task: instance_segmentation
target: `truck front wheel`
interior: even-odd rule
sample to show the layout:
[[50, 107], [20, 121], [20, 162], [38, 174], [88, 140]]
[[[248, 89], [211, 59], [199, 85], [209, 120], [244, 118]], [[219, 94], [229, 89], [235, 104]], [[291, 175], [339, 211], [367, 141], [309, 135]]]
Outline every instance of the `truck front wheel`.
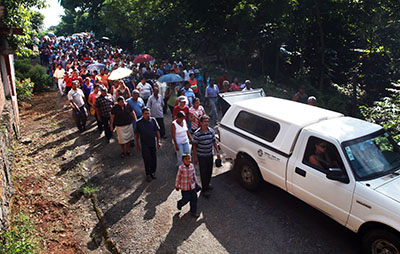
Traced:
[[390, 254], [400, 254], [400, 236], [395, 234], [390, 231], [382, 229], [374, 229], [369, 231], [364, 234], [362, 243], [363, 245], [363, 253], [374, 254], [379, 254], [383, 253]]
[[237, 161], [237, 167], [239, 179], [241, 183], [246, 189], [251, 190], [255, 190], [260, 186], [262, 178], [258, 168], [256, 164], [252, 161], [250, 159], [242, 158]]

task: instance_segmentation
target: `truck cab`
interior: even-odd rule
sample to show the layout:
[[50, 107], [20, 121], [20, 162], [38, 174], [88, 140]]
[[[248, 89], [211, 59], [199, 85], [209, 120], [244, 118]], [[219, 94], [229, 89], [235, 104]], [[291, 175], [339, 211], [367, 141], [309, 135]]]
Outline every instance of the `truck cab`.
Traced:
[[324, 109], [278, 98], [260, 96], [259, 98], [244, 100], [237, 100], [229, 106], [218, 127], [220, 146], [226, 157], [234, 159], [234, 168], [242, 185], [249, 190], [255, 190], [263, 180], [281, 188], [326, 214], [349, 229], [362, 235], [364, 252], [369, 253], [400, 253], [400, 148], [381, 126], [358, 119], [346, 117], [342, 114]]

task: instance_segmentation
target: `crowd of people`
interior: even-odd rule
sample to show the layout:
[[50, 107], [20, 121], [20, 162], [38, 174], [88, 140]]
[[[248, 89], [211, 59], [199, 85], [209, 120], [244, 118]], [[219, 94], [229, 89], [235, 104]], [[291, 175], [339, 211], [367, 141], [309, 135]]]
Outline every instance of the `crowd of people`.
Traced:
[[[208, 197], [212, 188], [210, 182], [213, 166], [213, 154], [215, 150], [220, 161], [220, 157], [214, 131], [209, 125], [211, 120], [214, 124], [219, 120], [218, 110], [219, 106], [218, 94], [233, 91], [247, 91], [252, 89], [251, 80], [240, 81], [235, 77], [229, 79], [227, 73], [214, 80], [207, 71], [201, 73], [201, 67], [194, 63], [183, 64], [181, 60], [170, 63], [168, 59], [141, 63], [135, 63], [135, 55], [117, 46], [113, 47], [107, 40], [99, 41], [90, 34], [81, 37], [43, 38], [40, 47], [41, 64], [47, 67], [57, 86], [60, 96], [66, 96], [72, 108], [72, 116], [79, 131], [85, 132], [88, 118], [93, 118], [100, 133], [104, 132], [105, 140], [109, 143], [115, 130], [121, 149], [120, 158], [131, 155], [131, 146], [142, 152], [147, 182], [156, 179], [157, 156], [156, 151], [161, 145], [161, 139], [167, 139], [164, 117], [169, 110], [172, 118], [171, 131], [171, 140], [175, 147], [178, 170], [175, 187], [182, 192], [182, 199], [177, 204], [178, 209], [190, 201], [192, 214], [197, 217], [196, 208], [197, 193], [200, 189], [203, 196]], [[181, 75], [183, 82], [164, 83], [156, 81], [162, 76], [171, 73]], [[115, 80], [108, 79], [111, 73], [120, 68], [131, 69], [131, 75]], [[191, 161], [195, 164], [199, 163], [199, 168], [202, 188], [198, 184]], [[304, 90], [300, 90], [292, 100], [302, 101], [305, 95]]]
[[[47, 67], [57, 86], [60, 96], [66, 96], [72, 108], [72, 116], [79, 131], [84, 132], [87, 127], [87, 121], [91, 118], [96, 121], [98, 131], [104, 134], [106, 142], [110, 142], [115, 132], [121, 148], [120, 158], [131, 155], [131, 146], [142, 152], [147, 182], [156, 178], [157, 157], [156, 153], [161, 144], [161, 139], [168, 139], [163, 117], [168, 114], [172, 116], [171, 133], [171, 140], [174, 145], [178, 169], [175, 188], [182, 191], [182, 199], [177, 204], [178, 209], [190, 201], [192, 214], [197, 217], [196, 208], [197, 192], [201, 190], [202, 195], [208, 197], [212, 188], [210, 183], [214, 161], [213, 162], [214, 151], [220, 157], [214, 131], [209, 125], [211, 120], [214, 124], [218, 121], [218, 94], [222, 92], [248, 90], [252, 90], [250, 80], [241, 83], [234, 77], [231, 83], [226, 73], [214, 81], [207, 72], [200, 73], [201, 67], [194, 63], [183, 64], [181, 60], [170, 63], [168, 59], [159, 62], [153, 61], [138, 64], [134, 63], [135, 55], [119, 47], [114, 47], [107, 41], [98, 41], [90, 34], [81, 37], [45, 38], [41, 41], [40, 50], [41, 64]], [[111, 73], [120, 68], [126, 68], [132, 70], [129, 76], [115, 80], [108, 79]], [[162, 75], [173, 73], [182, 77], [182, 82], [161, 83], [157, 81]], [[193, 164], [199, 164], [201, 187], [197, 184]], [[100, 65], [102, 68], [92, 68]]]

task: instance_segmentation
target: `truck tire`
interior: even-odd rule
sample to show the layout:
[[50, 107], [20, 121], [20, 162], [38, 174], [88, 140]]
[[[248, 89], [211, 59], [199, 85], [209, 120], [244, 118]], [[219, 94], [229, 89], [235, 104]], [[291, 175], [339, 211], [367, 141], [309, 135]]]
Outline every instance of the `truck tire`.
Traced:
[[378, 254], [382, 253], [393, 254], [400, 254], [400, 235], [393, 232], [392, 231], [379, 228], [380, 229], [373, 229], [367, 232], [363, 235], [362, 242], [363, 253], [372, 254]]
[[247, 189], [250, 190], [255, 190], [259, 188], [262, 181], [262, 179], [258, 166], [251, 160], [247, 158], [242, 158], [237, 161], [237, 171], [240, 183]]

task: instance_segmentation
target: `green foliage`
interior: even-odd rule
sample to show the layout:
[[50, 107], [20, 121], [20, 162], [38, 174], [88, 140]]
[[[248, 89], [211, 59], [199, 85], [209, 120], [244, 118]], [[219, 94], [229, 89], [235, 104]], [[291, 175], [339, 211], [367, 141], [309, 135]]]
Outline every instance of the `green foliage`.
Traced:
[[[271, 77], [277, 87], [289, 80], [288, 91], [297, 90], [299, 84], [306, 84], [317, 98], [320, 105], [356, 115], [358, 105], [363, 104], [371, 106], [375, 100], [389, 95], [388, 88], [400, 78], [400, 11], [400, 5], [395, 0], [371, 1], [345, 1], [329, 0], [325, 1], [307, 0], [302, 1], [248, 0], [215, 0], [192, 1], [174, 0], [170, 1], [152, 0], [85, 0], [81, 1], [61, 0], [61, 4], [65, 9], [65, 14], [56, 32], [65, 35], [83, 31], [93, 31], [97, 37], [106, 36], [110, 37], [113, 43], [132, 50], [135, 54], [150, 53], [158, 59], [179, 59], [188, 61], [211, 58], [226, 70], [239, 71], [253, 77]], [[342, 94], [332, 88], [333, 84], [339, 87], [345, 87], [351, 93]], [[294, 54], [282, 54], [279, 47], [283, 46]], [[354, 96], [350, 91], [360, 91]], [[337, 96], [331, 98], [332, 90]]]
[[90, 197], [98, 191], [98, 189], [96, 187], [89, 184], [82, 186], [80, 190], [81, 193], [86, 197]]
[[4, 22], [6, 26], [14, 28], [23, 28], [24, 35], [13, 35], [7, 37], [9, 43], [11, 47], [15, 48], [17, 56], [27, 56], [32, 55], [33, 51], [32, 50], [31, 45], [35, 43], [35, 38], [38, 32], [41, 28], [43, 23], [44, 16], [34, 10], [43, 8], [45, 4], [45, 0], [3, 0], [1, 1], [5, 8], [5, 17]]
[[[384, 98], [380, 100], [376, 101], [372, 107], [362, 106], [360, 108], [361, 113], [365, 119], [371, 122], [378, 124], [382, 126], [389, 131], [396, 141], [396, 142], [400, 142], [400, 90], [394, 89], [388, 89], [389, 92], [391, 92], [390, 96]], [[400, 86], [396, 84], [395, 88], [400, 88]]]
[[33, 95], [33, 92], [34, 84], [29, 78], [21, 81], [18, 78], [16, 81], [16, 89], [17, 93], [18, 101], [30, 102]]
[[47, 74], [46, 69], [46, 68], [40, 65], [34, 65], [27, 74], [27, 75], [34, 83], [34, 92], [40, 92], [47, 91], [50, 87], [53, 81], [51, 77]]
[[30, 59], [24, 58], [20, 59], [16, 59], [15, 62], [16, 77], [20, 80], [24, 80], [29, 79], [34, 85], [33, 91], [36, 92], [41, 92], [46, 91], [49, 89], [53, 82], [52, 78], [47, 74], [46, 68], [40, 65], [32, 65]]
[[39, 253], [39, 242], [34, 234], [36, 230], [33, 223], [27, 214], [21, 212], [14, 216], [11, 229], [0, 234], [0, 253], [9, 254], [30, 254]]

